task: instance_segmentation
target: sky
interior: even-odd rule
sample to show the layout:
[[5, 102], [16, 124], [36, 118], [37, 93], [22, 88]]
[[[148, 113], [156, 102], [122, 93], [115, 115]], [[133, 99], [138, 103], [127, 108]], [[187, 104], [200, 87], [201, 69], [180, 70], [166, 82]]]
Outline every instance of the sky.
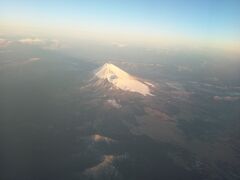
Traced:
[[23, 32], [33, 35], [34, 30], [45, 33], [60, 34], [71, 37], [87, 36], [104, 40], [109, 39], [117, 41], [150, 42], [155, 45], [165, 42], [175, 44], [199, 44], [197, 45], [209, 44], [231, 48], [235, 48], [235, 50], [239, 50], [240, 46], [240, 0], [234, 0], [164, 0], [87, 0], [83, 1], [79, 0], [40, 0], [0, 0], [0, 5], [1, 9], [0, 16], [1, 27], [8, 33], [15, 33]]

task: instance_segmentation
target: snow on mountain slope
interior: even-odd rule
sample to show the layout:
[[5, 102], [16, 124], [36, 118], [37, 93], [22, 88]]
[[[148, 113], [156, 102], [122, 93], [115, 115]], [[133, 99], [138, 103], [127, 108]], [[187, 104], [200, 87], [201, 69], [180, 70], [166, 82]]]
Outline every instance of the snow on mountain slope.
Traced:
[[112, 64], [106, 63], [95, 72], [95, 76], [100, 79], [105, 80], [106, 80], [116, 88], [125, 91], [136, 92], [141, 94], [145, 96], [148, 95], [152, 95], [149, 88], [154, 86], [150, 83], [143, 81], [140, 80], [140, 79], [133, 76], [132, 76], [126, 72], [116, 66]]

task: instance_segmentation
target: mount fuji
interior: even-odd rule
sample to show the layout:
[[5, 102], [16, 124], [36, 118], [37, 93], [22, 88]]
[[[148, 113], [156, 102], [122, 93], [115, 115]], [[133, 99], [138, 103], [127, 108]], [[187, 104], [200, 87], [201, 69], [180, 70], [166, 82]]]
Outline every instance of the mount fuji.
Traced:
[[107, 88], [110, 90], [118, 89], [119, 90], [137, 93], [140, 94], [144, 96], [153, 96], [152, 91], [154, 87], [154, 85], [140, 78], [133, 76], [116, 66], [112, 64], [108, 63], [106, 63], [95, 71], [93, 81], [94, 79], [94, 85], [99, 87], [99, 86]]

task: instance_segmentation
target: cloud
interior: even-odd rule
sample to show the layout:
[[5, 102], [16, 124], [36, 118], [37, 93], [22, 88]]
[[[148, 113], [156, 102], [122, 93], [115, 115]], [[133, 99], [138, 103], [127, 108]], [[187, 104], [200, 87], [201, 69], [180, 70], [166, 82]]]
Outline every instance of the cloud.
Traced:
[[192, 72], [192, 69], [190, 67], [184, 66], [178, 66], [177, 68], [178, 72]]
[[100, 134], [95, 134], [90, 137], [90, 138], [93, 142], [97, 143], [99, 142], [112, 143], [116, 141], [108, 137], [99, 135]]
[[101, 158], [101, 162], [98, 164], [90, 168], [86, 169], [83, 173], [90, 179], [109, 179], [110, 176], [110, 179], [120, 179], [120, 174], [118, 170], [114, 164], [115, 161], [120, 161], [125, 159], [128, 157], [125, 155], [121, 155], [117, 156], [113, 155], [105, 155]]
[[59, 49], [63, 47], [59, 40], [52, 39], [48, 39], [32, 38], [23, 38], [25, 39], [21, 39], [17, 41], [23, 44], [30, 45], [38, 45], [42, 47], [44, 49], [51, 50], [55, 50]]
[[34, 58], [30, 58], [29, 61], [29, 62], [33, 62], [38, 61], [41, 59], [37, 57], [32, 57]]
[[111, 105], [113, 107], [118, 109], [122, 107], [115, 99], [111, 99], [107, 100], [107, 103]]
[[85, 174], [89, 176], [91, 176], [96, 178], [102, 175], [102, 173], [106, 172], [107, 171], [115, 171], [115, 167], [112, 164], [115, 158], [113, 155], [105, 155], [104, 157], [103, 155], [102, 161], [98, 164], [86, 170], [84, 173]]
[[117, 42], [113, 42], [115, 43], [112, 43], [112, 45], [118, 47], [119, 48], [123, 48], [127, 46], [127, 44]]
[[34, 58], [31, 58], [23, 62], [25, 64], [35, 62], [40, 60], [40, 58], [36, 57], [32, 57]]
[[37, 38], [23, 38], [25, 39], [20, 39], [19, 42], [23, 44], [32, 45], [36, 45], [45, 43], [44, 42], [44, 40]]
[[51, 50], [56, 50], [62, 48], [62, 45], [59, 40], [48, 40], [45, 44], [46, 45], [42, 48], [46, 49]]
[[225, 96], [221, 97], [219, 96], [215, 96], [212, 98], [216, 101], [226, 101], [231, 102], [235, 101], [240, 100], [240, 97], [234, 96]]
[[0, 37], [0, 48], [3, 48], [9, 46], [12, 42], [6, 39], [1, 39]]

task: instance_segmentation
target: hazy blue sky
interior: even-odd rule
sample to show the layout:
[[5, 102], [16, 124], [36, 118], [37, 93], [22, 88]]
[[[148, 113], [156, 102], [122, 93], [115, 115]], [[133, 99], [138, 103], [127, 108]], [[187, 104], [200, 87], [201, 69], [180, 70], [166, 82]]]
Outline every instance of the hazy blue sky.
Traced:
[[14, 23], [33, 24], [46, 27], [57, 26], [66, 27], [83, 27], [89, 31], [111, 31], [115, 31], [124, 34], [129, 33], [128, 36], [132, 34], [139, 33], [155, 36], [169, 36], [190, 38], [209, 40], [218, 42], [222, 40], [221, 43], [228, 42], [239, 44], [240, 38], [240, 0], [150, 0], [87, 0], [83, 1], [79, 0], [67, 0], [63, 1], [59, 0], [40, 0], [42, 1], [34, 0], [30, 1], [24, 0], [0, 0], [1, 12], [0, 14], [4, 22], [9, 24]]

